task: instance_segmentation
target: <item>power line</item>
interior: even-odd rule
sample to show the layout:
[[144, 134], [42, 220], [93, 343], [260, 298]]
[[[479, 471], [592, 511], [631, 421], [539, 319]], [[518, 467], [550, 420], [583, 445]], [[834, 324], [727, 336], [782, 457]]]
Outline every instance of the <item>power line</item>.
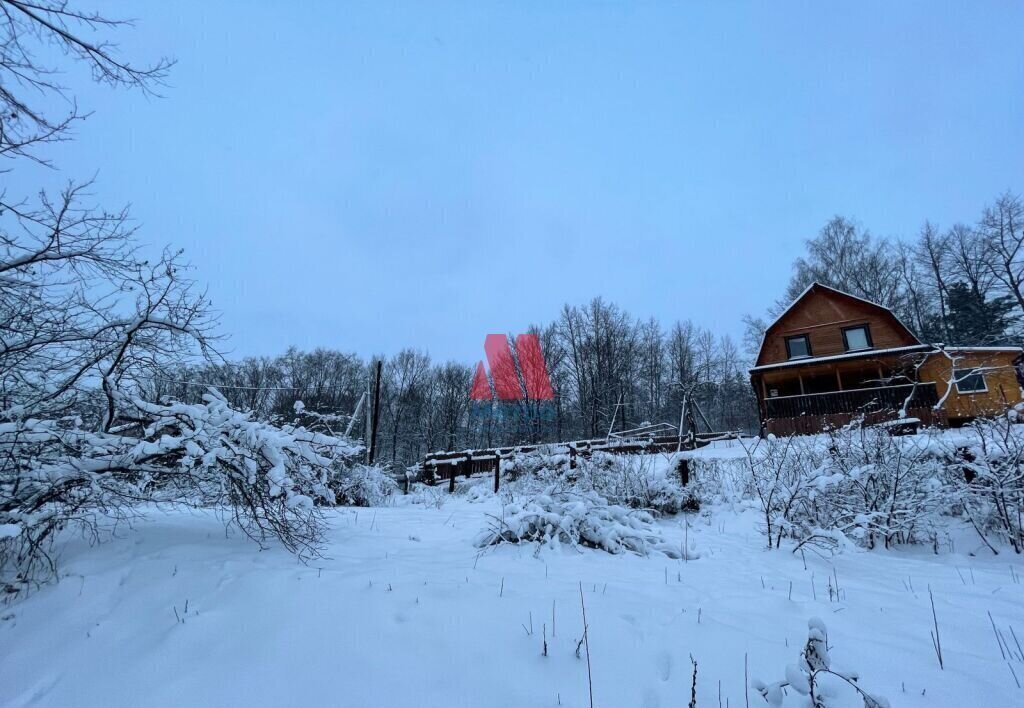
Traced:
[[[305, 387], [297, 386], [244, 386], [194, 381], [178, 380], [160, 376], [156, 376], [152, 378], [175, 384], [222, 389], [263, 391], [294, 391], [305, 390]], [[351, 389], [351, 386], [347, 385], [337, 384], [338, 385], [324, 386], [319, 387], [320, 390]]]

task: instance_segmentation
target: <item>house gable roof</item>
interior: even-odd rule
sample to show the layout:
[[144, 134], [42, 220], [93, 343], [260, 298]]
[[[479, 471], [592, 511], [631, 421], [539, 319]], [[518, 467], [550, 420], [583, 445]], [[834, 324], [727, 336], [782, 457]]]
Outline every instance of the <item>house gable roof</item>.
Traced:
[[764, 331], [755, 364], [755, 369], [764, 365], [765, 345], [769, 336], [787, 317], [791, 313], [802, 305], [815, 293], [827, 293], [845, 299], [851, 300], [876, 310], [881, 315], [890, 321], [893, 326], [907, 336], [908, 340], [917, 345], [922, 343], [914, 334], [890, 309], [877, 303], [818, 282], [813, 282], [799, 295], [793, 301]]

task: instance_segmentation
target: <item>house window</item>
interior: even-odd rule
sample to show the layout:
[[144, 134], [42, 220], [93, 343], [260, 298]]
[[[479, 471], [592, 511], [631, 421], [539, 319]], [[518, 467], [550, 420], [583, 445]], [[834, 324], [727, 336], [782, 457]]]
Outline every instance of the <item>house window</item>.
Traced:
[[811, 349], [808, 335], [799, 335], [797, 336], [787, 337], [785, 341], [786, 343], [788, 358], [792, 359], [811, 356]]
[[844, 344], [846, 351], [854, 351], [858, 350], [869, 349], [873, 346], [868, 325], [860, 325], [842, 329]]
[[987, 392], [987, 385], [983, 373], [977, 369], [954, 369], [954, 378], [958, 393], [978, 393]]

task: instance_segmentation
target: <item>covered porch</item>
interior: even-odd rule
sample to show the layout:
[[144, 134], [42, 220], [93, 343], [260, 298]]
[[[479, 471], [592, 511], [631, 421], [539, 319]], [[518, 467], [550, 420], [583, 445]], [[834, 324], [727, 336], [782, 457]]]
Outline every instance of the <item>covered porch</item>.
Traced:
[[907, 417], [918, 419], [924, 425], [934, 424], [942, 414], [934, 410], [938, 395], [935, 384], [928, 382], [915, 383], [913, 366], [898, 356], [887, 360], [875, 358], [792, 365], [760, 372], [755, 381], [762, 404], [762, 413], [766, 432], [779, 435], [815, 433], [827, 428], [841, 426], [860, 416], [872, 424], [897, 419], [899, 411], [905, 407]]

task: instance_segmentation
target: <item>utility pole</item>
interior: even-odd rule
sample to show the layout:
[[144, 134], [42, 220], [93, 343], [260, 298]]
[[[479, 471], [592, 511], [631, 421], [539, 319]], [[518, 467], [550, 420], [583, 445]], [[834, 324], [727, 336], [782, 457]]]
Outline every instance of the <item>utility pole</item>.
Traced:
[[372, 465], [375, 459], [376, 449], [376, 442], [379, 423], [380, 394], [382, 370], [382, 360], [376, 360], [373, 394], [373, 402], [371, 427], [368, 457], [368, 464]]
[[367, 410], [364, 416], [363, 425], [364, 431], [363, 436], [363, 440], [365, 451], [365, 462], [369, 465], [370, 457], [371, 419], [372, 413], [372, 380], [373, 361], [371, 360], [370, 367], [367, 372], [366, 386], [363, 395], [365, 397]]

